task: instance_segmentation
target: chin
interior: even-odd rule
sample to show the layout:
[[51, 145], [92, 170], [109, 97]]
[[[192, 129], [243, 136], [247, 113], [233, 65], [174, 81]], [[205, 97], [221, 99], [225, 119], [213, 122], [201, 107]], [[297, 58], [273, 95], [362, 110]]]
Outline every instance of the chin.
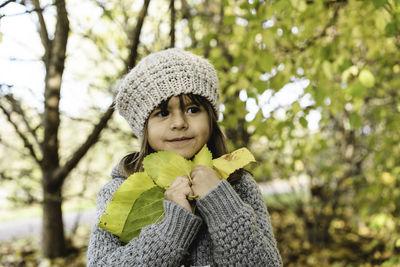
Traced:
[[177, 151], [175, 152], [179, 154], [186, 159], [190, 160], [194, 155], [194, 153], [182, 152]]

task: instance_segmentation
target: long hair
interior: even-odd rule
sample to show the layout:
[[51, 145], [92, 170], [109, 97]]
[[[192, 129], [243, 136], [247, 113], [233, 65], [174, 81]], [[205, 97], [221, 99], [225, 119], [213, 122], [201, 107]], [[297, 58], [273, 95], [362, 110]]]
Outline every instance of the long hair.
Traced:
[[[212, 158], [217, 158], [227, 153], [227, 149], [226, 144], [225, 137], [218, 124], [217, 119], [218, 119], [216, 113], [207, 99], [201, 96], [193, 94], [186, 94], [184, 95], [179, 95], [180, 106], [182, 110], [184, 109], [185, 97], [188, 97], [194, 104], [198, 106], [202, 106], [206, 111], [209, 119], [210, 137], [207, 143], [207, 146], [212, 154]], [[123, 171], [126, 176], [128, 176], [134, 173], [143, 171], [143, 159], [148, 155], [155, 152], [150, 146], [148, 140], [148, 133], [147, 129], [148, 125], [146, 120], [143, 136], [141, 142], [141, 147], [139, 152], [135, 152], [127, 155], [123, 157], [119, 164]], [[160, 103], [158, 107], [162, 110], [166, 110], [170, 99], [168, 99]], [[238, 175], [233, 175], [237, 178], [228, 179], [231, 181], [239, 179]]]

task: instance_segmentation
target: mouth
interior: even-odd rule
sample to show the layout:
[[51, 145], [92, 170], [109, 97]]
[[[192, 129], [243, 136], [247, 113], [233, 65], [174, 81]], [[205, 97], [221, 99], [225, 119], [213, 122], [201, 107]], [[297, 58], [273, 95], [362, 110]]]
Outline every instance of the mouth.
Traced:
[[193, 140], [193, 137], [178, 137], [180, 138], [176, 138], [170, 139], [169, 138], [168, 143], [174, 146], [185, 146]]
[[168, 139], [168, 142], [180, 142], [187, 141], [193, 139], [193, 137], [177, 137], [179, 138]]

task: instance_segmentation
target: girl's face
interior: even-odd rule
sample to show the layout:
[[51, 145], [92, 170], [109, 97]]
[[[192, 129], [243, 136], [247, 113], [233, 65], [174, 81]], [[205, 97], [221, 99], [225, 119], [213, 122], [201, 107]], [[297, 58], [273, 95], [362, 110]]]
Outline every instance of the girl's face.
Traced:
[[192, 157], [208, 142], [210, 135], [209, 117], [207, 112], [203, 106], [194, 104], [190, 98], [186, 96], [183, 96], [183, 103], [180, 102], [180, 98], [177, 96], [172, 96], [168, 102], [165, 108], [156, 108], [149, 116], [147, 128], [148, 142], [151, 148], [156, 151], [173, 151], [188, 159]]

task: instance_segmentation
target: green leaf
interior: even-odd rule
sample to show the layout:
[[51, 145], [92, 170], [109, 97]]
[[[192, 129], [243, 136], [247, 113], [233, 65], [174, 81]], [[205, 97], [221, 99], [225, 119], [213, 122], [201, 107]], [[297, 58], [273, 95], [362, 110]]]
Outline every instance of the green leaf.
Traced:
[[350, 125], [352, 129], [359, 129], [362, 125], [362, 120], [359, 114], [355, 112], [351, 114], [349, 119], [350, 121]]
[[329, 61], [324, 61], [322, 64], [322, 69], [326, 77], [330, 80], [332, 80], [333, 76], [332, 71], [332, 67]]
[[202, 149], [196, 154], [193, 160], [193, 166], [201, 165], [204, 166], [213, 167], [212, 157], [212, 153], [209, 150], [205, 144]]
[[309, 127], [308, 126], [308, 123], [306, 119], [304, 117], [300, 117], [299, 120], [300, 124], [305, 128]]
[[385, 33], [387, 37], [392, 37], [396, 36], [397, 32], [397, 24], [396, 20], [395, 20], [391, 22], [386, 25], [385, 29]]
[[302, 109], [299, 103], [297, 102], [299, 101], [295, 101], [292, 105], [292, 111], [294, 115], [296, 114]]
[[164, 189], [157, 186], [148, 190], [140, 195], [135, 202], [133, 206], [132, 210], [127, 218], [124, 228], [120, 237], [121, 241], [126, 243], [140, 234], [142, 228], [146, 226], [157, 222], [161, 220], [164, 216], [163, 202], [164, 198]]
[[133, 205], [138, 196], [144, 192], [155, 186], [153, 181], [146, 173], [142, 172], [138, 172], [130, 176], [125, 180], [114, 194], [112, 201], [110, 201], [106, 208], [105, 213], [101, 218], [98, 226], [118, 236], [120, 235], [124, 227], [126, 219], [131, 211]]
[[361, 82], [357, 81], [350, 85], [345, 91], [349, 94], [355, 97], [361, 98], [365, 96], [367, 92], [367, 89]]
[[236, 20], [236, 16], [230, 15], [226, 15], [228, 16], [224, 16], [223, 20], [223, 24], [227, 26], [232, 25], [234, 24]]
[[306, 1], [302, 0], [292, 0], [290, 1], [292, 5], [292, 6], [296, 8], [298, 11], [303, 12], [307, 9], [307, 6]]
[[264, 81], [260, 80], [256, 80], [253, 84], [257, 89], [258, 93], [263, 93], [268, 87], [268, 83]]
[[261, 54], [257, 63], [258, 63], [261, 72], [270, 72], [274, 64], [274, 58], [272, 54], [267, 51], [263, 51]]
[[374, 86], [375, 84], [375, 78], [374, 76], [369, 70], [365, 69], [361, 71], [358, 78], [362, 84], [363, 85], [368, 88], [370, 88]]
[[145, 157], [143, 161], [143, 166], [146, 173], [148, 173], [155, 183], [161, 187], [165, 188], [169, 187], [175, 178], [179, 176], [189, 176], [192, 168], [192, 163], [177, 153], [169, 151], [158, 151], [160, 152], [153, 153]]
[[373, 0], [373, 5], [374, 3], [375, 8], [380, 8], [384, 6], [387, 2], [387, 0]]

